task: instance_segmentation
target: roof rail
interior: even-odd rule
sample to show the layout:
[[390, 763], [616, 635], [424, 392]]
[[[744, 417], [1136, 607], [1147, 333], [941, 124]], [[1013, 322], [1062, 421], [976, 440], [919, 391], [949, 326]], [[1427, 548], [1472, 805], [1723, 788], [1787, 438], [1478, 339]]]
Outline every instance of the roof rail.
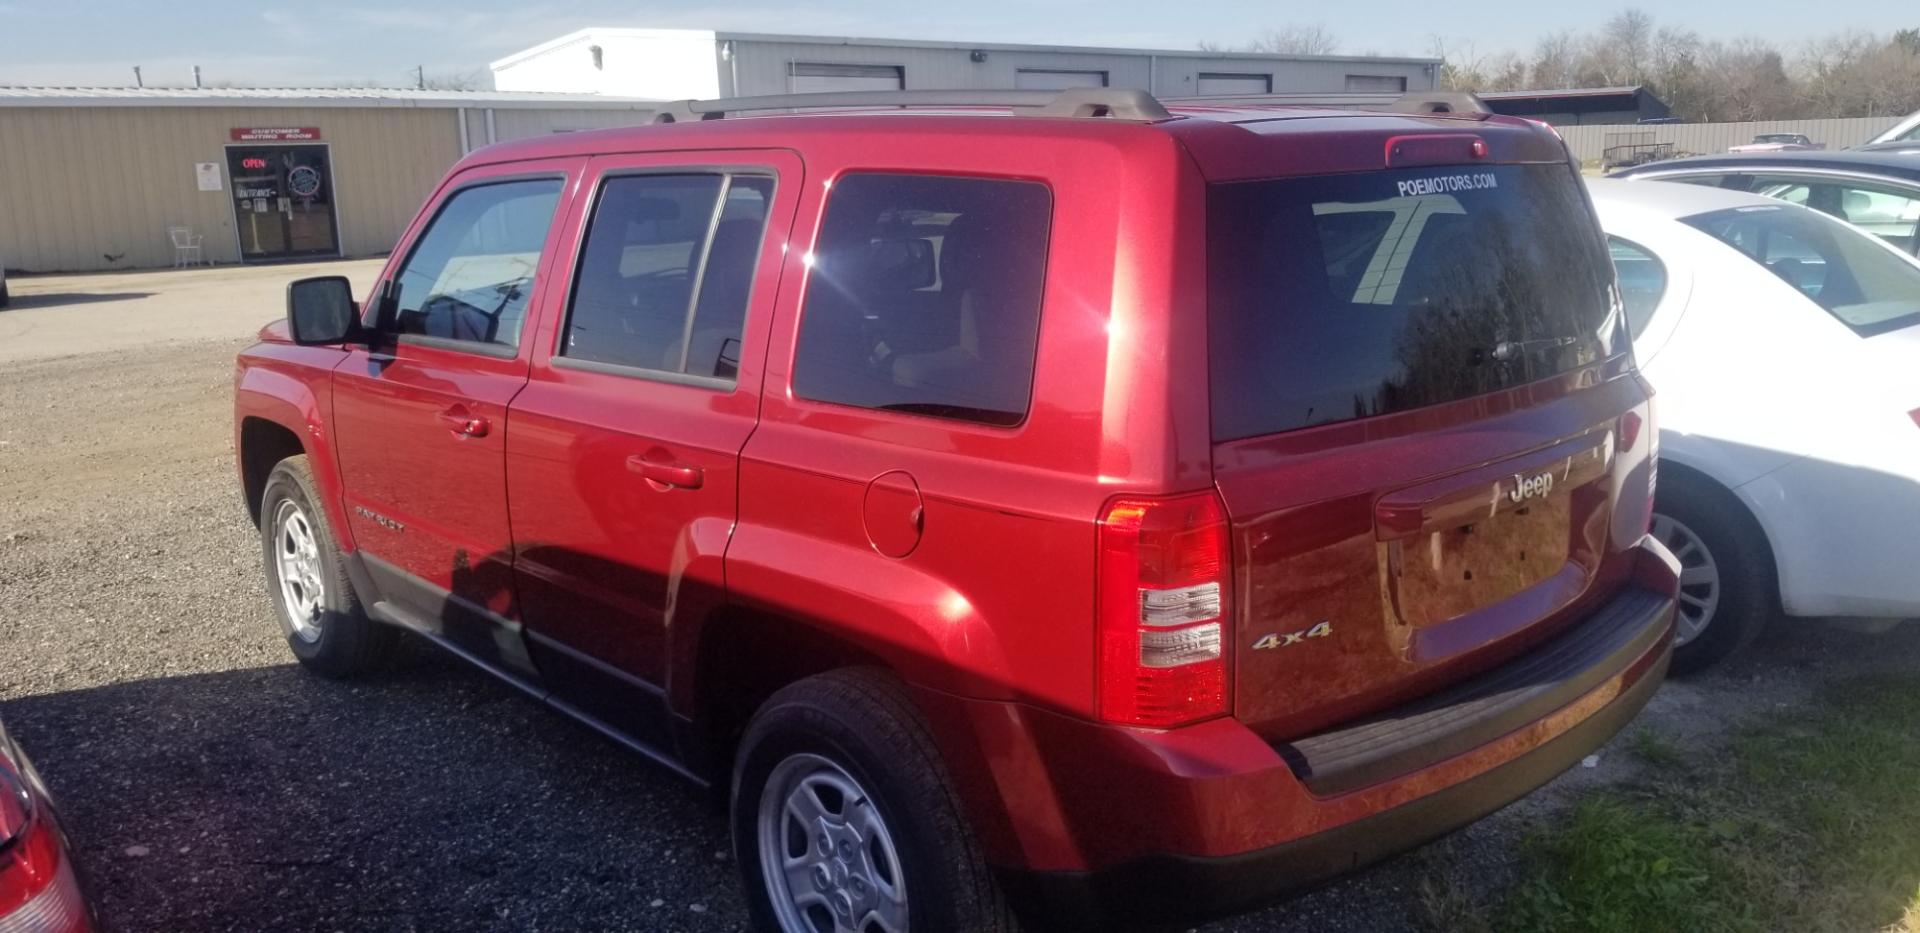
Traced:
[[1493, 112], [1478, 96], [1467, 92], [1432, 90], [1393, 94], [1355, 93], [1310, 93], [1181, 98], [1171, 102], [1201, 105], [1247, 105], [1325, 107], [1329, 108], [1422, 114], [1447, 113], [1466, 113], [1489, 114]]
[[1150, 93], [1136, 89], [1077, 88], [1060, 91], [1036, 90], [938, 90], [833, 92], [677, 101], [661, 105], [652, 119], [656, 123], [720, 119], [737, 112], [827, 109], [1002, 106], [1011, 108], [1016, 115], [1063, 117], [1105, 117], [1124, 120], [1157, 121], [1172, 116]]

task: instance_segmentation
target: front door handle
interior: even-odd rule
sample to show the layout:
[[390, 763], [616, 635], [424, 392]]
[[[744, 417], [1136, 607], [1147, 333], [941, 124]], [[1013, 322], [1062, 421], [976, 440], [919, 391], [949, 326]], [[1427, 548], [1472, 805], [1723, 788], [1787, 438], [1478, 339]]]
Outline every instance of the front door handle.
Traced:
[[703, 481], [703, 471], [695, 466], [653, 459], [640, 455], [632, 455], [626, 459], [627, 470], [638, 474], [649, 481], [671, 487], [690, 489], [701, 488]]
[[490, 422], [486, 418], [474, 415], [463, 405], [456, 405], [438, 414], [440, 421], [457, 436], [477, 438], [487, 436], [490, 429]]

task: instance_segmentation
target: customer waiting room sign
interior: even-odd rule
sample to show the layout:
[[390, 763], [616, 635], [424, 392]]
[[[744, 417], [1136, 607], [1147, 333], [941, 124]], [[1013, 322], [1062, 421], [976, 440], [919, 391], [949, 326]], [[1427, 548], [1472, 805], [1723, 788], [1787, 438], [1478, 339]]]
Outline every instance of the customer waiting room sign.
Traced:
[[314, 141], [320, 138], [320, 128], [233, 127], [230, 131], [231, 140], [237, 142], [283, 142]]

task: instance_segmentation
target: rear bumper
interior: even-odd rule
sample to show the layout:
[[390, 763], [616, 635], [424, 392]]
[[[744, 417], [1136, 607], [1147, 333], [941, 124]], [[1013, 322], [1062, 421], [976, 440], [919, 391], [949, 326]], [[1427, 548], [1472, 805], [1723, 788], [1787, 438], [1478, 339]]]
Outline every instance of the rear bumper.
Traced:
[[[1098, 927], [1150, 920], [1184, 920], [1238, 910], [1311, 886], [1448, 833], [1514, 801], [1576, 763], [1633, 719], [1662, 681], [1670, 655], [1674, 581], [1673, 559], [1648, 542], [1634, 584], [1567, 634], [1504, 666], [1455, 691], [1336, 732], [1275, 748], [1231, 718], [1160, 732], [1109, 727], [1002, 703], [968, 718], [988, 755], [982, 768], [955, 768], [971, 805], [983, 790], [971, 777], [998, 784], [980, 832], [1012, 895], [1062, 923]], [[1592, 633], [1606, 631], [1613, 639], [1600, 646]]]

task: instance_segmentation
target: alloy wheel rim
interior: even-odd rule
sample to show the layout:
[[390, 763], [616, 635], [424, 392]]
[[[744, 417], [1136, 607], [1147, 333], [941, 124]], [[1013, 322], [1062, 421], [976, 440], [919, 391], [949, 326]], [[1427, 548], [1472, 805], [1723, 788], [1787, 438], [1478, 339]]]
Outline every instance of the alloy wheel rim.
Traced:
[[1697, 533], [1683, 523], [1667, 515], [1656, 513], [1653, 518], [1651, 534], [1671, 551], [1681, 565], [1680, 584], [1676, 620], [1675, 646], [1684, 646], [1699, 637], [1714, 620], [1721, 594], [1721, 574], [1714, 556]]
[[321, 634], [320, 623], [324, 602], [324, 588], [318, 544], [312, 523], [300, 505], [291, 500], [283, 500], [276, 509], [272, 526], [275, 560], [286, 619], [294, 634], [306, 641], [317, 641]]
[[774, 768], [762, 790], [757, 825], [761, 870], [775, 917], [785, 933], [907, 933], [909, 901], [896, 845], [875, 801], [847, 771], [824, 757], [802, 752], [785, 758]]

